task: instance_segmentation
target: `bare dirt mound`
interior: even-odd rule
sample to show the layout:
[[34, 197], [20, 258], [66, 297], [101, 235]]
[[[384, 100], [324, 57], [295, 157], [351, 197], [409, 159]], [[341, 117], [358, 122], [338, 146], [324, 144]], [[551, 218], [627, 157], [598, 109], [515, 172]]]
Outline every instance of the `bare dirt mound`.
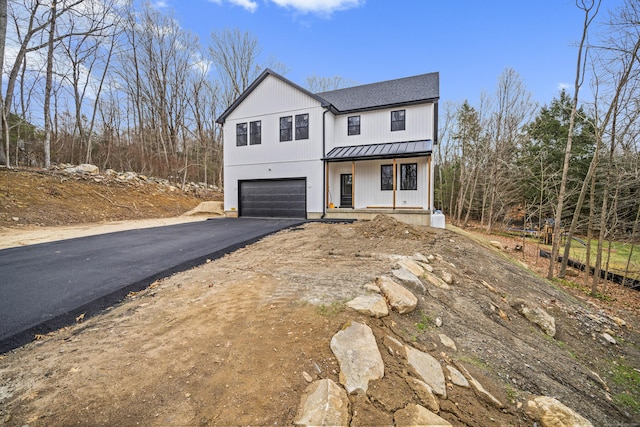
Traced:
[[367, 221], [362, 221], [357, 224], [357, 230], [360, 235], [367, 238], [382, 240], [386, 238], [420, 240], [433, 236], [430, 228], [413, 226], [399, 221], [386, 215], [377, 215], [373, 220]]
[[[435, 357], [441, 365], [462, 365], [505, 407], [499, 408], [472, 389], [458, 386], [447, 378], [447, 397], [439, 399], [439, 415], [454, 425], [481, 426], [531, 426], [535, 422], [526, 411], [526, 401], [534, 395], [553, 396], [597, 425], [632, 425], [640, 421], [638, 368], [640, 357], [637, 317], [583, 302], [519, 266], [502, 254], [452, 231], [414, 228], [427, 237], [407, 240], [404, 226], [384, 217], [367, 223], [341, 224], [312, 223], [278, 233], [220, 259], [160, 281], [99, 316], [88, 319], [0, 357], [0, 421], [8, 425], [292, 425], [307, 379], [329, 378], [339, 384], [340, 368], [329, 346], [332, 336], [351, 320], [368, 324], [372, 329], [385, 364], [384, 378], [370, 382], [367, 395], [349, 395], [351, 425], [391, 425], [394, 411], [422, 400], [409, 383], [416, 374], [386, 349], [385, 337], [389, 336]], [[381, 275], [390, 275], [399, 255], [410, 256], [417, 252], [430, 256], [434, 275], [452, 274], [453, 280], [449, 290], [425, 284], [427, 290], [411, 289], [418, 298], [418, 309], [404, 316], [394, 312], [380, 319], [366, 317], [346, 307], [345, 302], [365, 292], [362, 286]], [[552, 339], [513, 308], [519, 298], [542, 307], [556, 319], [557, 335]], [[442, 334], [452, 339], [457, 349], [443, 345]], [[362, 233], [366, 228], [382, 230], [384, 234]], [[616, 339], [615, 345], [602, 338], [605, 333]], [[624, 317], [625, 324], [618, 323], [616, 315]]]
[[179, 215], [195, 207], [203, 200], [220, 200], [222, 196], [220, 192], [209, 192], [203, 195], [188, 194], [169, 186], [143, 182], [139, 180], [132, 182], [119, 182], [114, 179], [98, 179], [92, 176], [72, 175], [54, 171], [17, 170], [0, 168], [0, 227], [46, 226], [91, 223], [120, 220], [170, 217]]

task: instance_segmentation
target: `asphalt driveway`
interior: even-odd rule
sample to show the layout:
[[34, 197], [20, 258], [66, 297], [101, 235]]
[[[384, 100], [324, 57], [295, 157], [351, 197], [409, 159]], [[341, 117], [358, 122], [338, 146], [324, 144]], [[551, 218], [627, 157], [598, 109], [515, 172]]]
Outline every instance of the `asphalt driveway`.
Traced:
[[292, 219], [219, 218], [212, 220], [169, 226], [125, 231], [16, 248], [0, 250], [0, 353], [22, 345], [32, 340], [35, 334], [43, 334], [73, 322], [82, 312], [88, 317], [119, 301], [131, 291], [143, 289], [157, 279], [182, 271], [250, 244], [271, 233], [300, 224], [305, 221]]

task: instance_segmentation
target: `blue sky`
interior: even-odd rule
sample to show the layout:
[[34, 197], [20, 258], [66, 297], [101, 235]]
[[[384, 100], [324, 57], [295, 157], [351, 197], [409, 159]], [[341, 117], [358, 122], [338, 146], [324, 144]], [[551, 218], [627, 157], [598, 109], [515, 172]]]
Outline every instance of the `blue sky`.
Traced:
[[[572, 0], [394, 0], [163, 0], [154, 2], [156, 6], [171, 9], [181, 26], [199, 35], [202, 44], [207, 45], [212, 31], [233, 28], [251, 32], [257, 39], [262, 49], [262, 61], [271, 55], [288, 68], [287, 78], [303, 86], [310, 75], [326, 77], [337, 75], [363, 84], [436, 71], [440, 72], [440, 102], [468, 100], [476, 105], [482, 91], [494, 94], [498, 77], [508, 66], [518, 72], [536, 101], [545, 105], [558, 93], [562, 84], [572, 88], [575, 71], [576, 53], [584, 16]], [[607, 9], [621, 4], [623, 0], [605, 0], [598, 19], [604, 21]]]

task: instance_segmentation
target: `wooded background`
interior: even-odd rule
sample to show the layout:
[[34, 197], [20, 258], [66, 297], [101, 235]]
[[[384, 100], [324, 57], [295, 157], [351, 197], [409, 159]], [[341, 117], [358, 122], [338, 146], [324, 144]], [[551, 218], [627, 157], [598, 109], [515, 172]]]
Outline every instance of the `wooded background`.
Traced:
[[[232, 29], [215, 32], [204, 42], [177, 24], [173, 17], [141, 2], [116, 0], [0, 0], [0, 67], [6, 71], [0, 77], [0, 163], [8, 167], [48, 167], [53, 163], [90, 163], [120, 171], [132, 171], [179, 181], [190, 180], [223, 187], [221, 134], [215, 120], [266, 67], [286, 75], [286, 66], [271, 58], [262, 62], [259, 41], [250, 33]], [[537, 105], [517, 71], [508, 68], [498, 77], [494, 93], [482, 93], [478, 104], [441, 100], [439, 142], [434, 151], [436, 170], [436, 207], [444, 211], [449, 221], [462, 226], [475, 221], [489, 232], [499, 227], [542, 228], [546, 222], [556, 224], [553, 257], [559, 255], [559, 232], [598, 238], [597, 255], [601, 258], [605, 240], [637, 241], [640, 214], [639, 93], [640, 0], [629, 0], [605, 17], [598, 0], [576, 0], [576, 13], [585, 17], [576, 57], [575, 86], [559, 92], [550, 105]], [[308, 76], [306, 87], [314, 93], [356, 84], [341, 77]]]

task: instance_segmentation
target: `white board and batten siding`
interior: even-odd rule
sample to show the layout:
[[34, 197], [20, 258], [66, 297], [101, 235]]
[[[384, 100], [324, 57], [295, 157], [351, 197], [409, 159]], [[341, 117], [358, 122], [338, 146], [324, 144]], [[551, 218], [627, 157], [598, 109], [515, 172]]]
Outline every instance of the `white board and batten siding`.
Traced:
[[[224, 127], [224, 180], [225, 184], [224, 201], [226, 211], [238, 210], [238, 181], [264, 179], [306, 178], [307, 187], [307, 212], [322, 212], [323, 189], [322, 134], [322, 116], [324, 110], [317, 100], [280, 80], [268, 75], [226, 119]], [[246, 122], [249, 133], [250, 122], [261, 120], [261, 145], [251, 145], [249, 143], [245, 146], [236, 146], [236, 124]], [[309, 139], [295, 140], [295, 116], [299, 114], [309, 114]], [[293, 116], [293, 140], [280, 142], [280, 117]]]
[[[432, 197], [429, 192], [429, 172], [427, 164], [428, 160], [424, 157], [400, 159], [396, 161], [397, 167], [396, 208], [414, 208], [429, 209], [428, 201]], [[381, 190], [381, 166], [393, 164], [393, 160], [383, 160], [356, 161], [353, 182], [355, 192], [354, 209], [364, 209], [370, 207], [382, 207], [389, 208], [393, 207], [393, 190]], [[329, 201], [338, 206], [340, 202], [340, 174], [352, 174], [352, 162], [331, 163], [329, 182]], [[417, 163], [417, 190], [400, 190], [400, 164]]]
[[[336, 147], [347, 146], [425, 140], [434, 140], [433, 103], [385, 109], [361, 112], [336, 116], [334, 125], [335, 133], [334, 138], [328, 138], [327, 152]], [[391, 111], [401, 110], [405, 109], [405, 131], [391, 131]], [[360, 115], [360, 135], [348, 135], [348, 117]]]

